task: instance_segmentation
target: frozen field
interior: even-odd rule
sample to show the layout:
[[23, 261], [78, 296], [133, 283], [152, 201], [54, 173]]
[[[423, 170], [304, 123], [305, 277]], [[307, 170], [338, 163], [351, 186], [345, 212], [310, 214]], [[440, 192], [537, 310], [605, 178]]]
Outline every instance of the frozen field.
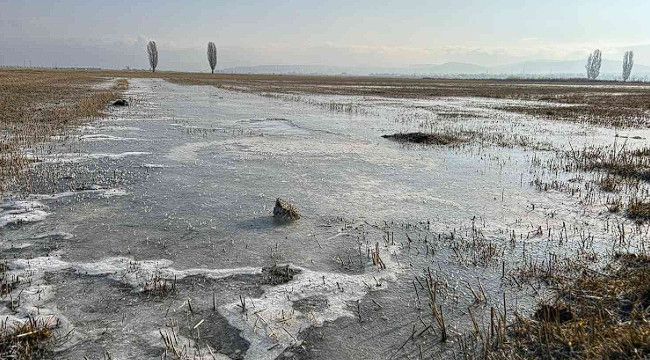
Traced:
[[[235, 359], [362, 359], [437, 357], [455, 352], [473, 330], [472, 316], [480, 327], [489, 326], [493, 307], [510, 320], [516, 312], [525, 314], [546, 289], [522, 278], [528, 269], [548, 267], [567, 258], [583, 259], [593, 265], [616, 251], [636, 251], [648, 241], [648, 229], [606, 209], [607, 195], [596, 189], [573, 195], [566, 191], [540, 191], [540, 182], [566, 182], [587, 190], [593, 175], [568, 173], [543, 167], [559, 151], [624, 141], [629, 149], [647, 145], [649, 130], [623, 130], [540, 120], [499, 110], [508, 105], [563, 106], [558, 104], [472, 98], [444, 98], [424, 100], [328, 95], [289, 95], [227, 91], [208, 86], [182, 86], [155, 79], [129, 79], [129, 108], [112, 108], [109, 117], [89, 124], [32, 151], [34, 178], [21, 195], [8, 195], [0, 206], [0, 250], [7, 263], [6, 279], [20, 279], [10, 295], [3, 296], [2, 316], [11, 321], [32, 316], [59, 321], [56, 359], [156, 359], [160, 358]], [[403, 145], [380, 136], [408, 131], [433, 131], [461, 135], [463, 142], [451, 146]], [[284, 225], [275, 223], [270, 215], [277, 197], [293, 202], [303, 215], [299, 221]], [[430, 310], [429, 286], [433, 284], [449, 340], [440, 344], [442, 331]], [[646, 186], [634, 192], [637, 196], [647, 196]]]

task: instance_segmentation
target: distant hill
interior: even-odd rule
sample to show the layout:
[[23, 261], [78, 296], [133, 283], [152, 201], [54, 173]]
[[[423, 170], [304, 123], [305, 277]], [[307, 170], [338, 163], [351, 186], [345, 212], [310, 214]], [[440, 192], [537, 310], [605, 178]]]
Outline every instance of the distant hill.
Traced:
[[485, 73], [489, 72], [489, 67], [469, 63], [455, 62], [449, 62], [435, 65], [431, 64], [425, 65], [412, 65], [406, 69], [416, 72], [434, 74], [478, 74]]
[[[586, 60], [559, 61], [543, 60], [538, 61], [528, 61], [492, 67], [490, 69], [490, 73], [533, 74], [581, 74], [585, 72], [585, 66]], [[601, 67], [601, 74], [620, 74], [622, 67], [622, 61], [609, 60], [603, 59]], [[633, 68], [633, 72], [646, 74], [650, 73], [650, 67], [636, 63]]]
[[[483, 77], [518, 77], [553, 78], [584, 77], [584, 68], [586, 60], [557, 61], [549, 60], [535, 60], [495, 66], [484, 66], [470, 63], [454, 62], [448, 62], [440, 64], [420, 64], [401, 67], [352, 67], [309, 65], [266, 65], [226, 68], [221, 72], [230, 73], [255, 74], [285, 74], [308, 75], [361, 75], [408, 76]], [[622, 65], [621, 61], [603, 59], [600, 79], [615, 79], [620, 78]], [[650, 78], [650, 66], [635, 63], [632, 74], [632, 78], [639, 79], [645, 79]]]

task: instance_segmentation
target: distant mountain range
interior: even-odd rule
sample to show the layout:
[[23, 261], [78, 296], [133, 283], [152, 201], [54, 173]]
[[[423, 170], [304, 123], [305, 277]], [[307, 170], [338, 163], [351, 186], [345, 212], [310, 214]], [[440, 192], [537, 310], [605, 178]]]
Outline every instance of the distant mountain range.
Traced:
[[[519, 62], [505, 65], [489, 66], [458, 62], [450, 62], [439, 64], [425, 64], [402, 67], [350, 67], [307, 65], [267, 65], [225, 68], [222, 72], [229, 73], [262, 74], [335, 75], [376, 75], [399, 76], [418, 76], [475, 77], [515, 77], [552, 78], [584, 77], [586, 61], [582, 60], [559, 61], [545, 60]], [[601, 79], [616, 79], [620, 77], [623, 62], [603, 59], [601, 69]], [[632, 78], [644, 80], [650, 78], [650, 66], [635, 64], [632, 73]]]

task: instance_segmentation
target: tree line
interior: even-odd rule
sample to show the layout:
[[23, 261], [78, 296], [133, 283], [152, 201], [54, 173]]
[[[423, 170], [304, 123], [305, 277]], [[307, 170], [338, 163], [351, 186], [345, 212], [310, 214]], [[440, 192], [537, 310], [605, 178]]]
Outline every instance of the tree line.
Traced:
[[[148, 56], [150, 68], [154, 73], [158, 65], [158, 50], [157, 45], [155, 41], [149, 41], [146, 48]], [[213, 74], [217, 64], [217, 50], [216, 46], [213, 42], [209, 42], [207, 46], [207, 53], [208, 63]]]
[[[589, 56], [585, 67], [587, 74], [587, 79], [592, 80], [596, 80], [599, 76], [602, 59], [602, 54], [600, 50], [596, 49]], [[623, 58], [622, 78], [624, 82], [629, 79], [634, 62], [633, 59], [633, 51], [626, 51]], [[158, 50], [155, 41], [150, 41], [147, 45], [147, 51], [150, 67], [152, 72], [155, 72], [158, 64]], [[213, 74], [217, 64], [217, 50], [215, 45], [213, 42], [209, 42], [207, 46], [207, 56], [210, 69]]]
[[[587, 78], [590, 80], [595, 80], [599, 76], [602, 58], [602, 54], [600, 50], [596, 49], [589, 56], [585, 67], [587, 74]], [[633, 51], [626, 51], [623, 56], [622, 73], [622, 79], [624, 82], [629, 79], [634, 62], [633, 59]]]

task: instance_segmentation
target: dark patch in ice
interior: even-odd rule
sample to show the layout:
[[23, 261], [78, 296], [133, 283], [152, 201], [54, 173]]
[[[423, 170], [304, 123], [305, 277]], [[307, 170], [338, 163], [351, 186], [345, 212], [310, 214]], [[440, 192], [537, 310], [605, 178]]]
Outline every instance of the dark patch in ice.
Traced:
[[[232, 359], [237, 360], [243, 359], [250, 345], [249, 342], [240, 336], [240, 330], [230, 325], [227, 320], [217, 311], [210, 309], [194, 311], [189, 317], [184, 314], [178, 319], [179, 323], [186, 323], [190, 326], [182, 326], [179, 331], [181, 335], [196, 341], [197, 329], [201, 339], [197, 341], [199, 346], [208, 345], [220, 353], [226, 355]], [[194, 326], [203, 320], [203, 322], [194, 330]]]
[[[63, 351], [56, 353], [56, 359], [65, 360], [94, 359], [104, 359], [115, 358], [116, 355], [125, 355], [114, 352], [108, 352], [113, 357], [107, 357], [107, 343], [110, 343], [114, 340], [106, 333], [107, 339], [100, 342], [90, 339], [81, 341]], [[152, 346], [143, 339], [135, 336], [131, 341], [135, 346], [129, 353], [131, 359], [159, 359], [162, 352], [160, 348]]]
[[29, 240], [30, 246], [13, 246], [0, 250], [0, 257], [4, 259], [32, 259], [38, 257], [49, 256], [54, 252], [62, 248], [61, 241], [68, 239], [69, 237], [64, 234], [49, 234]]
[[304, 313], [315, 311], [321, 311], [328, 307], [328, 301], [326, 297], [317, 295], [297, 300], [294, 302], [292, 306], [294, 309]]
[[337, 267], [340, 272], [346, 274], [361, 274], [365, 272], [368, 267], [372, 265], [372, 262], [368, 260], [367, 256], [356, 254], [354, 256], [350, 255], [345, 257], [339, 256], [332, 260], [333, 265]]
[[294, 345], [288, 348], [281, 354], [275, 360], [304, 360], [313, 359], [313, 357], [310, 353], [308, 344], [304, 342], [298, 345]]
[[[71, 269], [54, 272], [45, 272], [44, 279], [47, 283], [56, 285], [57, 289], [57, 300], [58, 308], [64, 312], [68, 309], [78, 311], [82, 314], [86, 315], [91, 314], [101, 314], [112, 316], [121, 312], [124, 306], [133, 306], [138, 299], [134, 295], [130, 285], [102, 276], [83, 274]], [[98, 295], [103, 301], [97, 302], [93, 295]], [[67, 300], [73, 300], [77, 303], [68, 303]], [[84, 296], [79, 296], [79, 294], [84, 294]]]
[[[234, 298], [234, 293], [241, 293], [248, 297], [261, 296], [263, 292], [260, 287], [261, 275], [249, 275], [241, 274], [218, 279], [207, 278], [202, 275], [191, 275], [177, 281], [178, 293], [153, 298], [147, 294], [134, 292], [131, 285], [103, 276], [84, 275], [72, 270], [45, 273], [44, 280], [48, 283], [56, 286], [56, 306], [74, 325], [78, 333], [83, 334], [81, 342], [57, 355], [61, 358], [69, 359], [86, 357], [93, 358], [99, 353], [102, 359], [107, 350], [112, 356], [117, 355], [114, 345], [128, 341], [132, 346], [128, 347], [132, 358], [159, 358], [164, 349], [151, 345], [163, 342], [156, 336], [148, 338], [169, 322], [178, 324], [178, 333], [196, 342], [196, 324], [204, 320], [198, 329], [201, 333], [198, 342], [201, 346], [208, 345], [217, 351], [234, 359], [243, 359], [250, 343], [240, 336], [240, 330], [231, 326], [225, 318], [213, 308], [212, 297], [214, 293], [217, 308], [223, 304], [224, 299]], [[190, 295], [192, 299], [192, 312], [185, 306], [178, 307], [179, 302], [184, 305]], [[90, 337], [86, 334], [95, 334]]]
[[251, 218], [241, 221], [236, 224], [238, 228], [249, 229], [253, 229], [266, 230], [274, 228], [276, 224], [273, 220], [273, 218], [268, 216], [264, 216], [258, 217]]

